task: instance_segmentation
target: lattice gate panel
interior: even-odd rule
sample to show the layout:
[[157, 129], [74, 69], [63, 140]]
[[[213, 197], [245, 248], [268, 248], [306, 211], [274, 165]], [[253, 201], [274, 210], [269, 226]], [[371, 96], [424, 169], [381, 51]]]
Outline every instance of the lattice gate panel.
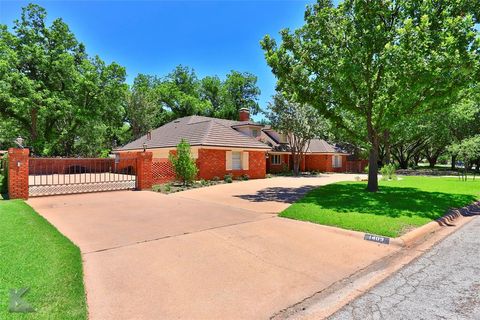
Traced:
[[175, 179], [175, 174], [172, 166], [169, 160], [167, 159], [159, 158], [155, 158], [152, 162], [152, 172], [153, 184], [159, 184], [168, 182], [176, 180]]

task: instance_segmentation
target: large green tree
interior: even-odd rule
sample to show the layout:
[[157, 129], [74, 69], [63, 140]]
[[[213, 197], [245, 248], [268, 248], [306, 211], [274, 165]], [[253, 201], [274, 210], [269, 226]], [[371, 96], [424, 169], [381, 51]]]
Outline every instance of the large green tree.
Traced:
[[159, 120], [160, 115], [163, 109], [159, 109], [158, 96], [156, 92], [156, 87], [160, 84], [160, 80], [156, 77], [142, 74], [138, 74], [134, 80], [134, 82], [127, 94], [125, 103], [126, 119], [129, 125], [129, 130], [131, 134], [131, 138], [136, 139], [143, 135], [154, 127]]
[[268, 63], [276, 76], [278, 88], [287, 93], [296, 101], [312, 105], [355, 140], [360, 142], [367, 141], [370, 148], [368, 190], [374, 192], [378, 190], [378, 152], [381, 140], [396, 122], [432, 112], [433, 108], [445, 106], [440, 102], [446, 98], [451, 98], [473, 81], [473, 77], [478, 67], [479, 43], [472, 6], [468, 0], [423, 1], [401, 0], [346, 0], [335, 7], [330, 0], [319, 0], [316, 4], [308, 7], [305, 13], [305, 25], [293, 32], [282, 30], [280, 46], [273, 38], [266, 36], [261, 43]]
[[89, 58], [82, 43], [78, 42], [74, 35], [61, 19], [56, 19], [48, 26], [46, 22], [46, 11], [38, 5], [30, 4], [22, 10], [21, 18], [15, 21], [11, 31], [4, 25], [0, 25], [0, 116], [2, 126], [9, 126], [5, 130], [25, 137], [27, 145], [33, 147], [35, 153], [45, 155], [94, 155], [109, 148], [116, 135], [116, 128], [122, 125], [123, 115], [122, 103], [126, 89], [124, 68], [114, 63], [107, 65], [98, 57]]
[[327, 136], [328, 124], [322, 117], [318, 115], [317, 110], [310, 106], [298, 103], [293, 103], [286, 100], [282, 93], [278, 93], [273, 97], [273, 101], [269, 105], [270, 112], [266, 115], [272, 127], [285, 136], [290, 150], [293, 161], [293, 172], [297, 177], [300, 172], [300, 162], [304, 159], [304, 155], [309, 146], [312, 139]]

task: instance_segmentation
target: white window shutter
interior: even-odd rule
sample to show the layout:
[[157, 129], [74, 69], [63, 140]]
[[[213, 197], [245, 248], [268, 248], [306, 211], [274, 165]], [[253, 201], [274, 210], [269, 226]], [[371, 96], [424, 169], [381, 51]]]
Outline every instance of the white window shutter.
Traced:
[[232, 152], [230, 151], [226, 151], [226, 170], [232, 170]]
[[242, 169], [245, 170], [249, 170], [249, 152], [244, 151], [246, 152], [242, 152]]

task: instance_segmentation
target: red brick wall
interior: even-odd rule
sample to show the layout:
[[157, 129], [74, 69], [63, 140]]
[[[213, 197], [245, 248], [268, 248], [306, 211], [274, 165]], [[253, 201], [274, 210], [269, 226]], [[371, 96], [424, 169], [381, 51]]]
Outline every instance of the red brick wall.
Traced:
[[332, 163], [332, 156], [330, 155], [306, 155], [305, 159], [306, 165], [306, 170], [309, 171], [333, 172]]
[[289, 157], [289, 155], [287, 154], [283, 154], [279, 156], [281, 157], [281, 163], [279, 164], [273, 164], [271, 163], [272, 159], [272, 155], [269, 156], [268, 161], [268, 172], [275, 173], [283, 172], [286, 166], [287, 170], [290, 170]]
[[338, 168], [333, 168], [333, 164], [332, 161], [333, 155], [306, 155], [306, 171], [310, 171], [333, 172], [347, 172], [347, 156], [342, 154], [342, 167]]
[[249, 151], [249, 170], [247, 170], [247, 174], [248, 174], [250, 178], [254, 179], [265, 178], [266, 174], [266, 156], [264, 151]]
[[198, 149], [198, 155], [197, 164], [199, 171], [198, 177], [201, 179], [211, 180], [214, 176], [222, 179], [226, 173], [226, 150], [206, 149]]
[[137, 152], [137, 174], [136, 179], [137, 185], [137, 189], [140, 190], [150, 189], [153, 185], [152, 172], [152, 159], [153, 155], [152, 152]]
[[266, 172], [266, 166], [265, 151], [249, 151], [249, 170], [226, 170], [226, 150], [206, 149], [199, 149], [198, 154], [197, 165], [199, 169], [198, 177], [201, 179], [211, 180], [214, 176], [222, 179], [227, 173], [231, 173], [234, 177], [238, 177], [246, 173], [251, 179], [261, 178], [265, 178]]
[[153, 184], [160, 184], [168, 182], [174, 181], [176, 177], [172, 166], [168, 158], [154, 158], [152, 162], [152, 180]]
[[28, 199], [29, 192], [28, 190], [29, 186], [28, 183], [29, 153], [29, 149], [20, 149], [10, 148], [8, 151], [8, 193], [10, 199]]

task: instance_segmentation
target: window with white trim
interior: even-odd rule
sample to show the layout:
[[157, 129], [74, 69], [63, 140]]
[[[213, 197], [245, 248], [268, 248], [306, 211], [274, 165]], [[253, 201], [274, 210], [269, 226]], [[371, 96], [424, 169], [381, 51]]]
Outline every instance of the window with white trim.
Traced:
[[275, 154], [277, 155], [271, 155], [271, 164], [274, 165], [280, 165], [281, 163], [281, 155]]
[[342, 156], [336, 155], [335, 154], [332, 158], [332, 164], [333, 168], [341, 168], [342, 166]]
[[242, 161], [241, 152], [232, 151], [232, 170], [242, 170]]

